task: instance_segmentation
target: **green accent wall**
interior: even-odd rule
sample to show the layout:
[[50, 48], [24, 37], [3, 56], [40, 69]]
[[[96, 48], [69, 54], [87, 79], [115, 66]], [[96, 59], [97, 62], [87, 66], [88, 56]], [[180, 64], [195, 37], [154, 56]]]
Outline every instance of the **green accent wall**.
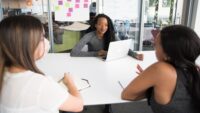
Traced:
[[61, 52], [66, 51], [71, 49], [75, 46], [78, 41], [79, 43], [80, 37], [80, 32], [76, 31], [71, 31], [65, 30], [63, 36], [63, 44], [55, 44], [54, 42], [54, 49], [53, 47], [55, 53], [56, 52]]

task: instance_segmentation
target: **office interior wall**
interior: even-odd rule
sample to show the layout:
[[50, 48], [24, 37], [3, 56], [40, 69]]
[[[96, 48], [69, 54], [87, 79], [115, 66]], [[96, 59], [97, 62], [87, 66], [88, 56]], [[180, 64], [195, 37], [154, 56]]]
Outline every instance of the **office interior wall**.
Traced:
[[200, 38], [200, 2], [198, 2], [197, 12], [196, 15], [196, 19], [194, 29]]

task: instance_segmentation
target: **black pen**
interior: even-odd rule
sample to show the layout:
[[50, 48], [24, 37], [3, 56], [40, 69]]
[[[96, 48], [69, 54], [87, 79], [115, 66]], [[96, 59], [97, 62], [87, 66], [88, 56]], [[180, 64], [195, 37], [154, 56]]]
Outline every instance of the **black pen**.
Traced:
[[122, 89], [124, 89], [124, 88], [120, 81], [118, 81], [118, 82]]

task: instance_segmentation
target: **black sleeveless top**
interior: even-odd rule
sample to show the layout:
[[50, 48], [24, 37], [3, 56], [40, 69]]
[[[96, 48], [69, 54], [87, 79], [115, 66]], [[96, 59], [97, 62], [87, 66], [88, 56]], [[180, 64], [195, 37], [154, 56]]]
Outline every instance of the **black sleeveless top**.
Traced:
[[154, 98], [153, 90], [151, 87], [150, 91], [150, 95], [148, 100], [154, 113], [200, 113], [197, 109], [195, 109], [193, 104], [191, 96], [188, 91], [187, 87], [188, 85], [186, 77], [187, 76], [184, 72], [179, 69], [176, 69], [177, 73], [177, 78], [176, 87], [173, 95], [172, 96], [171, 100], [168, 104], [164, 105], [162, 105], [156, 102], [156, 100]]

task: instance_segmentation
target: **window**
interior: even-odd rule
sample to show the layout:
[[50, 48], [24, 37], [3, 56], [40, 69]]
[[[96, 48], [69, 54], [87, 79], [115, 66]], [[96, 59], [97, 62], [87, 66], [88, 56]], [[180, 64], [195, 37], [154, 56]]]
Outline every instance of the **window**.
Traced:
[[175, 24], [179, 24], [181, 23], [180, 19], [181, 20], [182, 9], [183, 5], [183, 1], [179, 0], [145, 0], [145, 4], [144, 21], [144, 26], [143, 43], [143, 50], [151, 50], [153, 49], [153, 45], [154, 39], [151, 32], [154, 29], [160, 29], [165, 26]]
[[103, 0], [103, 4], [104, 4], [102, 8], [103, 12], [101, 13], [104, 13], [110, 17], [111, 17], [112, 21], [113, 21], [116, 32], [116, 37], [121, 40], [128, 39], [132, 39], [134, 40], [131, 48], [135, 50], [138, 50], [139, 44], [139, 34], [140, 16], [140, 7], [141, 1], [139, 0]]

